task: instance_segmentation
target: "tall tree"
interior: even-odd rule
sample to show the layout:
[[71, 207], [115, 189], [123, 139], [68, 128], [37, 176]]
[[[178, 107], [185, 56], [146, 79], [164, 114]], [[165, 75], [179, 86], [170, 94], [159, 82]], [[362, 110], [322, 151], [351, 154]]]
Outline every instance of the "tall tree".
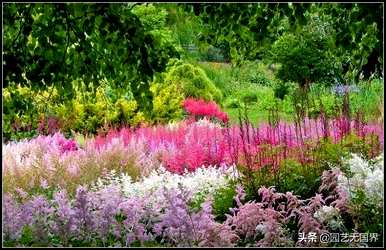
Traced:
[[147, 100], [150, 94], [148, 81], [156, 71], [162, 71], [170, 57], [178, 56], [173, 44], [159, 44], [158, 38], [143, 24], [138, 16], [133, 13], [134, 4], [94, 4], [34, 3], [27, 4], [21, 3], [6, 3], [4, 7], [4, 35], [3, 39], [4, 43], [4, 71], [3, 78], [4, 86], [14, 83], [30, 86], [35, 89], [43, 88], [53, 85], [59, 90], [63, 99], [72, 97], [73, 91], [73, 80], [81, 79], [91, 88], [96, 87], [102, 79], [107, 79], [111, 85], [121, 87], [132, 93], [142, 108], [152, 103]]

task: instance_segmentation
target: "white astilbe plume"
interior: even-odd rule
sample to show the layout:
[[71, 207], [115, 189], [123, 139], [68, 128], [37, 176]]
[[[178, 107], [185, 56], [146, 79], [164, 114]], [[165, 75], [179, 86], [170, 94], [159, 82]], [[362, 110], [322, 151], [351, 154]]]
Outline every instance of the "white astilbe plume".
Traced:
[[365, 192], [368, 201], [378, 206], [383, 207], [384, 193], [384, 169], [383, 154], [376, 158], [373, 163], [365, 160], [355, 154], [352, 154], [352, 157], [345, 162], [349, 165], [349, 170], [353, 176], [349, 177], [341, 174], [338, 178], [338, 183], [343, 189], [352, 194], [353, 194], [361, 190]]
[[[199, 195], [205, 197], [216, 192], [219, 189], [225, 187], [229, 184], [230, 179], [238, 178], [239, 174], [234, 167], [224, 167], [216, 168], [211, 166], [199, 168], [195, 172], [186, 173], [182, 175], [171, 173], [161, 166], [159, 169], [153, 171], [147, 176], [136, 182], [129, 176], [125, 174], [118, 176], [114, 173], [111, 172], [104, 177], [97, 180], [93, 186], [93, 189], [100, 189], [110, 185], [118, 185], [125, 197], [152, 197], [153, 201], [150, 202], [154, 204], [165, 199], [162, 196], [164, 190], [179, 189], [188, 190], [194, 197]], [[154, 193], [160, 194], [155, 196]]]
[[335, 230], [342, 227], [343, 226], [343, 222], [340, 216], [340, 210], [332, 206], [322, 206], [319, 210], [314, 213], [314, 217], [320, 221], [320, 222], [324, 223], [332, 229]]

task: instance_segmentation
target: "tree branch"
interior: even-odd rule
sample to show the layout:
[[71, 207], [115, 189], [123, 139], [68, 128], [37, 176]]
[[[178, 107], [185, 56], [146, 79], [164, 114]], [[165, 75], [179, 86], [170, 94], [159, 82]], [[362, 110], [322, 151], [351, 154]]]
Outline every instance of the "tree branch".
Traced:
[[[26, 22], [26, 20], [24, 20], [24, 21], [21, 25], [18, 33], [14, 40], [12, 42], [12, 47], [16, 46], [15, 45], [15, 43], [19, 37], [21, 33], [21, 32], [25, 26]], [[25, 17], [27, 17], [29, 15], [32, 8], [32, 4], [31, 3], [28, 9], [27, 13]], [[22, 18], [19, 19], [22, 20]], [[24, 16], [24, 13], [23, 14]]]

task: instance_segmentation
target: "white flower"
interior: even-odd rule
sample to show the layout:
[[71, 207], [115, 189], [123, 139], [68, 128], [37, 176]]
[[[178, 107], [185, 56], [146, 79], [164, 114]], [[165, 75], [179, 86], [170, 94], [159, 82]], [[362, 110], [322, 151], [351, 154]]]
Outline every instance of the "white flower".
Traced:
[[325, 222], [331, 219], [335, 216], [339, 215], [339, 210], [336, 208], [332, 206], [322, 206], [319, 210], [314, 213], [314, 217], [321, 221], [321, 222]]
[[171, 173], [161, 166], [158, 170], [154, 170], [147, 176], [136, 182], [134, 182], [130, 176], [123, 174], [116, 176], [115, 173], [111, 173], [108, 177], [101, 178], [96, 181], [94, 185], [94, 189], [99, 189], [111, 185], [115, 185], [119, 186], [121, 190], [126, 197], [148, 197], [151, 201], [154, 204], [163, 199], [162, 194], [164, 189], [168, 190], [182, 188], [191, 192], [193, 196], [203, 195], [205, 197], [228, 185], [230, 179], [236, 178], [239, 175], [234, 167], [224, 167], [217, 168], [212, 166], [199, 168], [195, 171], [190, 173], [186, 173], [182, 175]]
[[364, 160], [356, 154], [352, 154], [350, 159], [346, 162], [349, 164], [350, 168], [350, 173], [351, 171], [354, 175], [356, 174], [366, 176], [370, 169], [369, 164]]
[[330, 228], [335, 229], [340, 228], [343, 224], [343, 222], [341, 218], [340, 217], [339, 209], [336, 208], [331, 206], [324, 206], [314, 213], [314, 217], [320, 221], [321, 222], [327, 224]]
[[383, 170], [377, 169], [375, 171], [369, 174], [364, 182], [366, 192], [369, 198], [373, 200], [374, 202], [378, 201], [379, 202], [380, 200], [380, 204], [383, 204], [384, 190], [384, 174]]
[[217, 123], [212, 122], [208, 119], [205, 116], [204, 118], [197, 121], [195, 123], [196, 126], [200, 126], [212, 128], [221, 128], [221, 125]]
[[265, 235], [266, 231], [266, 226], [262, 224], [258, 224], [255, 229], [257, 234], [260, 234]]
[[367, 197], [367, 201], [380, 207], [383, 207], [384, 193], [384, 170], [383, 153], [372, 161], [368, 162], [357, 155], [352, 153], [352, 158], [346, 161], [349, 165], [349, 169], [352, 174], [352, 177], [347, 177], [343, 175], [338, 176], [338, 185], [342, 188], [349, 192], [353, 196], [356, 192], [364, 191]]

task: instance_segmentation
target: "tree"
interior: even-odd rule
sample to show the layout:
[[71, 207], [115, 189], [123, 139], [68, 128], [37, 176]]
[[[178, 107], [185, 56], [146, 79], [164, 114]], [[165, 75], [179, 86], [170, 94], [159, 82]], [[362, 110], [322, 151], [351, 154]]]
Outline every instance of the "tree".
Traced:
[[102, 79], [107, 79], [111, 86], [123, 88], [125, 91], [132, 92], [140, 107], [151, 109], [150, 91], [148, 82], [152, 79], [154, 72], [162, 71], [170, 57], [179, 57], [172, 43], [159, 43], [159, 39], [148, 26], [144, 26], [139, 17], [132, 12], [134, 4], [67, 4], [59, 3], [53, 4], [43, 3], [24, 4], [16, 3], [6, 3], [4, 7], [4, 44], [3, 61], [4, 71], [3, 78], [4, 86], [15, 83], [41, 90], [52, 85], [58, 89], [63, 100], [73, 97], [73, 80], [82, 79], [90, 89], [95, 89]]
[[361, 71], [366, 79], [375, 72], [381, 73], [383, 69], [383, 3], [333, 3], [325, 4], [317, 4], [320, 13], [324, 15], [329, 15], [333, 20], [332, 24], [336, 34], [336, 54], [341, 60], [343, 68], [343, 74], [351, 74], [351, 80], [357, 81]]
[[382, 73], [383, 65], [383, 3], [238, 3], [215, 4], [207, 3], [185, 4], [185, 10], [193, 12], [199, 16], [207, 26], [207, 31], [202, 34], [202, 40], [217, 47], [222, 47], [224, 55], [229, 55], [234, 62], [240, 62], [244, 60], [260, 60], [271, 56], [270, 50], [272, 44], [284, 34], [291, 34], [298, 36], [305, 26], [311, 27], [315, 15], [327, 21], [334, 32], [335, 42], [330, 44], [329, 52], [338, 62], [341, 72], [336, 76], [343, 81], [343, 77], [357, 79], [362, 71], [366, 79], [375, 72]]
[[280, 63], [280, 67], [277, 73], [278, 77], [284, 81], [288, 81], [297, 82], [302, 88], [307, 89], [312, 82], [323, 81], [327, 83], [333, 83], [335, 77], [339, 74], [340, 70], [338, 63], [332, 52], [335, 40], [335, 34], [333, 29], [329, 20], [322, 18], [318, 15], [314, 15], [310, 14], [308, 25], [303, 26], [296, 32], [288, 32], [282, 35], [273, 45], [271, 51], [271, 55], [273, 62]]
[[[230, 3], [224, 4], [198, 4], [186, 5], [186, 9], [195, 13], [201, 17], [203, 21], [208, 27], [207, 31], [202, 35], [202, 39], [208, 43], [223, 49], [223, 54], [230, 57], [236, 63], [246, 60], [251, 60], [262, 59], [266, 56], [266, 52], [274, 41], [284, 32], [292, 27], [296, 27], [296, 23], [304, 23], [304, 13], [310, 4], [293, 4], [281, 3], [277, 4], [271, 3], [244, 3], [240, 4]], [[290, 17], [285, 20], [286, 17]]]

